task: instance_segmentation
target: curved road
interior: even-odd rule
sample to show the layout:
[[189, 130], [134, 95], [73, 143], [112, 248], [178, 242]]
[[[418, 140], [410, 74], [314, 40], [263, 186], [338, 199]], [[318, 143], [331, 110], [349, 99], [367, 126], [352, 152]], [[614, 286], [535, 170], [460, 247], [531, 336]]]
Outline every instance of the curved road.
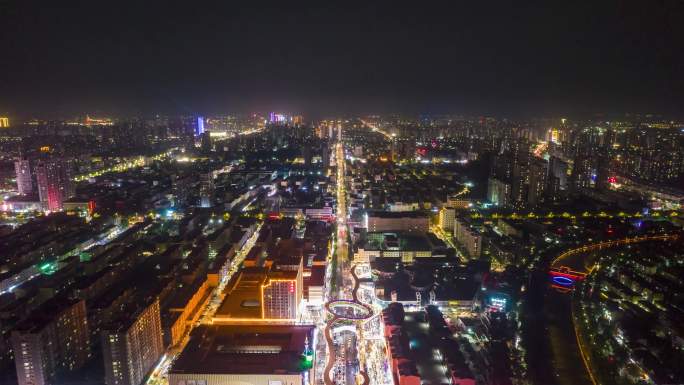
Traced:
[[[572, 299], [568, 296], [555, 291], [549, 291], [546, 296], [545, 307], [551, 311], [551, 321], [549, 325], [549, 336], [553, 362], [556, 369], [557, 383], [562, 385], [567, 384], [588, 383], [595, 385], [599, 384], [592, 370], [590, 356], [578, 330], [573, 312]], [[592, 254], [589, 252], [630, 244], [649, 241], [664, 241], [677, 239], [680, 234], [663, 234], [661, 235], [647, 235], [608, 241], [586, 245], [565, 251], [554, 259], [551, 264], [551, 269], [568, 268], [573, 271], [582, 274], [587, 274], [591, 272], [596, 262], [595, 258], [587, 258]], [[576, 372], [577, 365], [585, 367], [586, 374]]]
[[551, 268], [560, 268], [565, 266], [577, 271], [582, 271], [586, 273], [590, 272], [593, 261], [585, 261], [586, 253], [590, 251], [600, 250], [606, 248], [610, 248], [623, 245], [648, 241], [652, 241], [657, 240], [661, 241], [674, 240], [678, 238], [680, 234], [663, 234], [659, 235], [649, 235], [639, 236], [608, 241], [586, 245], [565, 251], [553, 260], [551, 264]]

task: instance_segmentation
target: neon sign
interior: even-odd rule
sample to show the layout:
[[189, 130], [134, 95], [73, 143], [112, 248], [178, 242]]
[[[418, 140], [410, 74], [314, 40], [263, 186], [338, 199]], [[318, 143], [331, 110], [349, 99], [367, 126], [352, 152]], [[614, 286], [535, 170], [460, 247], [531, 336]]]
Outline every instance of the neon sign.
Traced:
[[502, 311], [506, 309], [507, 304], [507, 300], [506, 298], [498, 297], [491, 297], [490, 300], [490, 307], [498, 311]]
[[571, 286], [573, 285], [575, 281], [570, 278], [562, 276], [554, 276], [553, 275], [552, 280], [555, 284], [563, 286]]

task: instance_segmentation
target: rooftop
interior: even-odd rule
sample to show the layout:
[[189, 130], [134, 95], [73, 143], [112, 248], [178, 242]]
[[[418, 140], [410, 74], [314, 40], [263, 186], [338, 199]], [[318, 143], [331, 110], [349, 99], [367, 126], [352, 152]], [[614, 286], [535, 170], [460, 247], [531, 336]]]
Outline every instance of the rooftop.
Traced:
[[267, 269], [258, 267], [246, 267], [231, 281], [226, 289], [226, 296], [216, 313], [217, 316], [227, 316], [233, 318], [252, 318], [257, 319], [262, 317], [261, 310], [261, 299], [260, 288], [267, 278]]
[[25, 333], [38, 333], [46, 326], [62, 315], [66, 311], [81, 301], [72, 299], [63, 296], [59, 296], [47, 301], [34, 311], [15, 328], [15, 330]]
[[171, 374], [193, 373], [212, 374], [287, 374], [300, 373], [308, 369], [305, 363], [304, 353], [307, 348], [306, 343], [312, 344], [315, 325], [270, 325], [223, 325], [199, 326], [191, 334], [189, 342], [170, 370]]
[[428, 218], [428, 215], [426, 213], [419, 211], [388, 211], [372, 210], [368, 210], [367, 214], [369, 217], [392, 218]]
[[368, 232], [366, 236], [366, 241], [362, 248], [369, 250], [387, 250], [410, 251], [431, 251], [438, 247], [443, 247], [443, 242], [438, 240], [434, 245], [429, 237], [421, 235], [415, 235], [407, 233], [395, 232]]

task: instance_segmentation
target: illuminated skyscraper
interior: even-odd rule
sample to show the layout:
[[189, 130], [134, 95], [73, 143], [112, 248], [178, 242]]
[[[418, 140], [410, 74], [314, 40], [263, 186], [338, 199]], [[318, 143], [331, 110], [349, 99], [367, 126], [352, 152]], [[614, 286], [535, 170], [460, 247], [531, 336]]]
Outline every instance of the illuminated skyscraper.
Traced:
[[68, 165], [64, 160], [54, 158], [39, 161], [35, 168], [39, 199], [49, 211], [58, 211], [62, 209], [64, 201], [72, 196], [74, 192], [72, 183], [70, 179], [71, 175]]
[[287, 115], [273, 112], [272, 111], [269, 115], [269, 123], [274, 124], [286, 124], [292, 121], [291, 117]]
[[9, 126], [9, 119], [6, 117], [0, 117], [0, 128], [8, 128]]
[[535, 158], [530, 162], [529, 171], [529, 179], [527, 197], [528, 204], [534, 206], [540, 204], [544, 197], [545, 189], [547, 185], [547, 176], [548, 162], [542, 159]]
[[195, 135], [197, 137], [201, 136], [205, 131], [204, 124], [204, 118], [200, 116], [197, 117], [197, 122], [196, 126]]
[[17, 188], [19, 194], [24, 195], [29, 195], [33, 193], [33, 186], [32, 175], [30, 165], [30, 160], [22, 158], [17, 158], [15, 161], [15, 168]]

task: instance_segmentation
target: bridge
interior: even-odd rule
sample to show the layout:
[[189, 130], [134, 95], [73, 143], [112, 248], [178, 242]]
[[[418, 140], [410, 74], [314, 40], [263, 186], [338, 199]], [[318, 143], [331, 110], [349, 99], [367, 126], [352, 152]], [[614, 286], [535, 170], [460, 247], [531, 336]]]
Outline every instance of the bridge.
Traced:
[[325, 306], [326, 311], [338, 319], [355, 320], [365, 320], [371, 318], [373, 314], [370, 306], [353, 300], [346, 300], [338, 299], [336, 300], [332, 300], [326, 303]]
[[[333, 316], [328, 322], [324, 330], [328, 353], [326, 365], [324, 372], [324, 381], [326, 385], [336, 385], [331, 376], [337, 358], [335, 352], [332, 334], [334, 332], [351, 331], [357, 333], [358, 323], [365, 321], [373, 317], [373, 311], [370, 306], [360, 301], [357, 296], [360, 283], [359, 279], [355, 272], [356, 266], [351, 267], [351, 274], [354, 281], [354, 286], [352, 292], [353, 296], [353, 300], [336, 299], [328, 301], [324, 306], [326, 312]], [[369, 385], [370, 381], [368, 374], [363, 370], [359, 371], [363, 379], [362, 385]]]

